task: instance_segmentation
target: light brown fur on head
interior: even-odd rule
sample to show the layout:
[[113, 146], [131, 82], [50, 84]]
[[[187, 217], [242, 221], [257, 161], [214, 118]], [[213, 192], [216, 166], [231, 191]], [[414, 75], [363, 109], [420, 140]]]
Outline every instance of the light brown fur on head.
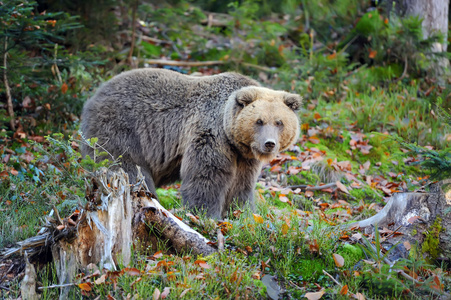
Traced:
[[299, 121], [295, 111], [302, 105], [302, 98], [298, 95], [292, 94], [282, 91], [276, 91], [261, 87], [245, 87], [235, 92], [229, 99], [225, 112], [232, 115], [224, 118], [225, 122], [226, 132], [229, 133], [229, 138], [244, 156], [257, 159], [264, 162], [270, 161], [281, 151], [285, 150], [296, 141], [299, 135]]

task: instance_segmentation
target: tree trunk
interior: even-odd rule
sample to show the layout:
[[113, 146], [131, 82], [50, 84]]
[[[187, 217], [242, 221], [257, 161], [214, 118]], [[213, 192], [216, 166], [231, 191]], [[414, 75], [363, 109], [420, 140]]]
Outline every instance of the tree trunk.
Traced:
[[423, 34], [425, 38], [430, 37], [435, 32], [440, 31], [444, 36], [444, 40], [442, 44], [434, 45], [436, 52], [445, 52], [447, 48], [448, 19], [449, 7], [449, 0], [398, 0], [397, 3], [399, 10], [403, 16], [418, 16], [423, 19]]
[[[424, 38], [428, 38], [433, 34], [440, 31], [444, 37], [443, 43], [434, 43], [434, 44], [431, 50], [437, 53], [447, 51], [448, 18], [450, 4], [450, 0], [397, 0], [395, 1], [389, 1], [389, 3], [396, 3], [397, 12], [402, 16], [417, 16], [423, 19], [422, 26], [423, 24], [423, 34]], [[449, 63], [448, 59], [444, 58], [440, 58], [437, 64], [432, 67], [440, 74]]]
[[406, 245], [418, 246], [418, 250], [432, 259], [451, 261], [451, 178], [432, 185], [429, 193], [397, 193], [393, 195], [382, 210], [377, 214], [371, 218], [354, 223], [348, 224], [348, 226], [357, 226], [363, 228], [367, 228], [371, 231], [374, 230], [374, 226], [383, 227], [390, 227], [399, 234], [387, 241], [385, 241], [393, 245], [400, 242], [401, 252], [405, 253], [400, 256], [408, 257], [409, 249], [404, 248], [404, 242], [410, 242]]

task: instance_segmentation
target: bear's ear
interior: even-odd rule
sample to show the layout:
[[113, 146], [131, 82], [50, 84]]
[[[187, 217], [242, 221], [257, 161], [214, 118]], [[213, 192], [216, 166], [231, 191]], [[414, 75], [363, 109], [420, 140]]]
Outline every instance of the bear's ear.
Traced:
[[304, 99], [300, 96], [296, 94], [286, 93], [284, 96], [284, 103], [290, 108], [294, 111], [295, 111], [299, 110], [302, 104], [303, 100]]
[[236, 92], [236, 102], [241, 106], [245, 106], [251, 103], [256, 100], [257, 100], [258, 94], [256, 90], [252, 87], [246, 87], [242, 88]]

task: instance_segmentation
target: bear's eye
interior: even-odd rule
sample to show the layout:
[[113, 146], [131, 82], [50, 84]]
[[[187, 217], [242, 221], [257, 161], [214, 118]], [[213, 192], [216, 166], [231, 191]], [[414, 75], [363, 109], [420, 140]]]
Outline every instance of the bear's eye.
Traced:
[[263, 121], [260, 119], [259, 118], [256, 122], [257, 125], [263, 125]]
[[278, 126], [282, 126], [283, 124], [283, 122], [279, 120], [275, 122], [275, 125]]

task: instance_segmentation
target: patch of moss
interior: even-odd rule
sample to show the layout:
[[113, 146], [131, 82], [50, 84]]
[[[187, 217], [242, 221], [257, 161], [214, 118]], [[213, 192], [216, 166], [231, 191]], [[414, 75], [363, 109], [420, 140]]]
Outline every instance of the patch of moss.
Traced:
[[356, 245], [346, 244], [345, 244], [338, 249], [337, 250], [337, 254], [339, 254], [343, 257], [345, 262], [344, 266], [345, 268], [349, 268], [353, 267], [356, 263], [365, 257], [364, 253], [362, 249]]
[[442, 225], [441, 227], [442, 219], [439, 217], [437, 217], [433, 224], [425, 234], [425, 238], [422, 244], [422, 252], [424, 253], [428, 253], [432, 259], [436, 259], [438, 257], [439, 253], [439, 235], [442, 230]]
[[297, 276], [302, 276], [303, 280], [316, 280], [319, 275], [323, 274], [322, 271], [323, 270], [327, 269], [326, 262], [322, 259], [302, 259], [297, 262], [296, 275]]

